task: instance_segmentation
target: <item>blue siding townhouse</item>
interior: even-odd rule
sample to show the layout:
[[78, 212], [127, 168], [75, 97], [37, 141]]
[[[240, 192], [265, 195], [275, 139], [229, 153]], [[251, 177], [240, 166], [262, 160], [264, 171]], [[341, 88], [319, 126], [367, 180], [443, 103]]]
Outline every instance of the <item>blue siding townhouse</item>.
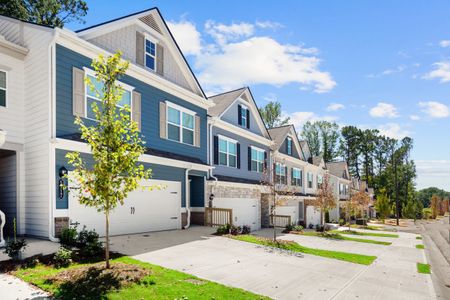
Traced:
[[[137, 122], [146, 142], [147, 151], [140, 160], [153, 171], [153, 178], [140, 184], [145, 185], [161, 184], [167, 188], [157, 191], [134, 191], [123, 206], [117, 208], [111, 217], [111, 231], [113, 235], [157, 230], [178, 229], [189, 226], [196, 210], [204, 207], [207, 175], [211, 168], [208, 164], [207, 110], [214, 105], [205, 95], [175, 41], [158, 9], [153, 8], [94, 26], [75, 32], [69, 30], [39, 26], [1, 16], [0, 33], [11, 46], [21, 53], [16, 62], [9, 58], [10, 66], [0, 65], [0, 71], [5, 69], [8, 76], [8, 107], [0, 111], [0, 120], [7, 115], [17, 114], [24, 128], [15, 129], [6, 122], [0, 124], [6, 143], [0, 147], [0, 157], [14, 157], [14, 168], [9, 168], [10, 175], [18, 182], [14, 188], [15, 197], [0, 199], [2, 206], [8, 207], [7, 220], [18, 218], [19, 233], [45, 237], [53, 240], [63, 228], [74, 222], [94, 229], [103, 234], [103, 222], [95, 210], [81, 206], [71, 193], [60, 189], [61, 174], [65, 170], [72, 170], [64, 155], [71, 151], [79, 151], [89, 162], [91, 149], [80, 138], [79, 130], [73, 122], [78, 115], [88, 124], [95, 124], [95, 118], [90, 105], [99, 100], [85, 84], [84, 78], [94, 76], [90, 62], [100, 54], [109, 55], [120, 49], [123, 53], [123, 58], [130, 61], [130, 67], [121, 82], [125, 90], [121, 103], [131, 105], [131, 118]], [[7, 168], [8, 164], [0, 162], [0, 168]]]

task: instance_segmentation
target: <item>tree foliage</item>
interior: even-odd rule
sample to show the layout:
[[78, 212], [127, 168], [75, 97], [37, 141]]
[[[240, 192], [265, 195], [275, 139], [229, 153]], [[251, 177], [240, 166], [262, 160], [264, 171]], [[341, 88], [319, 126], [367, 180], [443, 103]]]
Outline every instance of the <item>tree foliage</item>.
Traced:
[[282, 117], [281, 107], [280, 103], [275, 101], [271, 101], [263, 107], [259, 108], [259, 111], [263, 120], [268, 128], [272, 128], [282, 126], [288, 124], [290, 119], [289, 117]]
[[435, 219], [440, 213], [441, 207], [441, 203], [442, 199], [438, 196], [437, 195], [433, 195], [431, 199], [431, 210], [432, 218]]
[[82, 0], [0, 0], [0, 14], [39, 24], [53, 26], [62, 28], [67, 23], [73, 21], [83, 22], [84, 24], [83, 17], [87, 15], [88, 7], [86, 1]]
[[339, 136], [339, 126], [333, 122], [323, 121], [311, 122], [309, 121], [304, 124], [303, 129], [301, 135], [307, 142], [309, 146], [312, 156], [322, 156], [325, 162], [329, 162], [337, 158], [338, 154]]
[[377, 197], [375, 204], [375, 208], [378, 215], [380, 219], [384, 222], [385, 219], [388, 218], [391, 212], [390, 202], [386, 193], [385, 190], [381, 190]]
[[106, 227], [106, 263], [109, 268], [109, 214], [117, 205], [123, 205], [128, 194], [138, 188], [139, 180], [151, 178], [151, 169], [146, 170], [142, 164], [138, 164], [138, 159], [145, 151], [145, 143], [139, 133], [138, 126], [130, 117], [130, 107], [126, 105], [118, 110], [117, 105], [123, 93], [123, 89], [117, 82], [125, 73], [128, 67], [128, 62], [122, 60], [120, 51], [115, 54], [106, 58], [101, 55], [91, 63], [96, 75], [96, 81], [104, 83], [101, 91], [95, 90], [94, 84], [86, 77], [86, 82], [102, 101], [100, 107], [94, 102], [92, 107], [98, 122], [93, 126], [87, 126], [78, 116], [75, 122], [79, 127], [82, 139], [86, 141], [90, 147], [94, 164], [89, 168], [82, 156], [77, 152], [73, 152], [66, 155], [70, 164], [74, 166], [74, 170], [69, 178], [80, 188], [75, 191], [80, 203], [90, 207], [94, 207], [105, 215]]
[[416, 196], [418, 200], [418, 201], [422, 202], [424, 207], [430, 207], [430, 202], [433, 195], [436, 195], [441, 198], [450, 198], [450, 192], [440, 189], [436, 187], [430, 187], [418, 191]]
[[333, 191], [332, 186], [329, 179], [329, 175], [325, 174], [322, 184], [318, 188], [316, 196], [312, 201], [312, 205], [317, 209], [321, 211], [322, 224], [324, 224], [325, 214], [329, 212], [331, 209], [335, 208], [337, 203], [337, 199]]

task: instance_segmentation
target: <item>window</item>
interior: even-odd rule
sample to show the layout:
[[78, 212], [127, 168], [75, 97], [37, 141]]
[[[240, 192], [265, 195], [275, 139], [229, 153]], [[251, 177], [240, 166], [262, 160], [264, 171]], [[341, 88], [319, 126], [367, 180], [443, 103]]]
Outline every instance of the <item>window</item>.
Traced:
[[347, 195], [348, 193], [348, 187], [349, 189], [348, 185], [347, 185], [340, 183], [339, 186], [339, 194], [342, 195]]
[[6, 103], [7, 87], [7, 73], [4, 71], [0, 71], [0, 106], [6, 107]]
[[317, 175], [317, 187], [318, 189], [322, 187], [323, 181], [323, 176], [321, 175]]
[[251, 147], [251, 171], [259, 172], [262, 173], [264, 169], [264, 150], [259, 149], [254, 147]]
[[[93, 71], [85, 70], [87, 74], [86, 75], [89, 79], [94, 88], [93, 91], [89, 85], [85, 84], [86, 92], [86, 117], [89, 119], [96, 120], [96, 116], [92, 106], [95, 102], [100, 110], [102, 106], [103, 90], [103, 82], [98, 81], [95, 76]], [[122, 83], [118, 83], [123, 87], [124, 91], [121, 98], [116, 105], [118, 109], [122, 108], [126, 105], [131, 109], [132, 93], [133, 88]]]
[[277, 163], [276, 162], [275, 171], [275, 183], [283, 184], [286, 183], [286, 168], [284, 165]]
[[237, 142], [226, 138], [222, 137], [219, 136], [219, 165], [222, 165], [230, 167], [236, 167], [237, 161]]
[[167, 135], [168, 139], [186, 144], [193, 145], [194, 143], [195, 117], [195, 113], [186, 110], [173, 104], [167, 103]]
[[148, 39], [146, 39], [145, 42], [145, 66], [150, 69], [154, 71], [156, 71], [156, 43], [155, 43]]
[[288, 155], [292, 155], [292, 138], [288, 137], [287, 138], [286, 143], [287, 143], [286, 145], [287, 149], [287, 153]]
[[313, 188], [313, 174], [309, 172], [307, 173], [308, 187], [309, 188]]
[[248, 122], [247, 118], [248, 114], [248, 108], [247, 108], [243, 106], [241, 106], [241, 126], [247, 128], [247, 124]]
[[301, 170], [297, 168], [293, 168], [292, 171], [292, 185], [295, 186], [302, 186], [302, 170]]

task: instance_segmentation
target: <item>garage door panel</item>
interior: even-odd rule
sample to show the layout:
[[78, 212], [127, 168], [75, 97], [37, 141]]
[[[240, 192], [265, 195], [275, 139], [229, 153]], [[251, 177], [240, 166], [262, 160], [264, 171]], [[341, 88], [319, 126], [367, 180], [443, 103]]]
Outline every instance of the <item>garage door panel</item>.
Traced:
[[259, 199], [247, 198], [215, 198], [213, 201], [213, 207], [222, 208], [227, 208], [233, 210], [233, 224], [239, 226], [247, 225], [251, 227], [252, 230], [258, 230], [261, 228], [260, 215], [260, 203]]

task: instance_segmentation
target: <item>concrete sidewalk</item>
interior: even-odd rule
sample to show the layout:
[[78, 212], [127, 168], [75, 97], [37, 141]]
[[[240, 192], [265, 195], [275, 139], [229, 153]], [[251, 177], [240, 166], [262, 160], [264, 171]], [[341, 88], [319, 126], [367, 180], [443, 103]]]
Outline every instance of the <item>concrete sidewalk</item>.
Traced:
[[0, 299], [4, 300], [29, 299], [37, 300], [40, 299], [51, 299], [48, 294], [35, 287], [30, 285], [19, 279], [13, 276], [5, 274], [0, 274]]

